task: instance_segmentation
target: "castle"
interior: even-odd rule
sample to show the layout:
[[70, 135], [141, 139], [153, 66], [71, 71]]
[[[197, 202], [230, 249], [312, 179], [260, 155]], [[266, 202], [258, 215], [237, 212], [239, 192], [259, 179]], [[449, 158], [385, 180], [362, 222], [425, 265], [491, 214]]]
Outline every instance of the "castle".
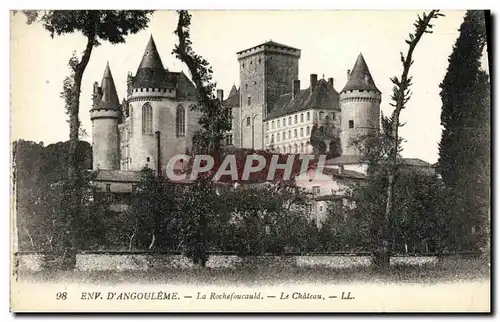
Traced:
[[[225, 145], [243, 149], [268, 150], [284, 154], [312, 154], [313, 148], [309, 141], [313, 127], [330, 122], [335, 130], [335, 135], [340, 138], [340, 156], [326, 160], [324, 172], [319, 176], [311, 173], [312, 169], [297, 175], [296, 179], [297, 185], [312, 192], [315, 197], [311, 200], [309, 213], [320, 226], [326, 215], [328, 203], [349, 202], [344, 196], [353, 184], [365, 181], [368, 167], [361, 154], [352, 141], [360, 137], [379, 133], [381, 93], [376, 86], [363, 55], [359, 54], [351, 70], [347, 70], [347, 82], [340, 92], [334, 88], [334, 78], [318, 79], [317, 74], [310, 74], [308, 87], [303, 89], [297, 75], [301, 50], [270, 41], [237, 53], [240, 69], [240, 87], [233, 86], [226, 99], [222, 90], [217, 90], [217, 98], [232, 111], [232, 129], [225, 134]], [[107, 64], [101, 84], [94, 83], [93, 104], [90, 113], [92, 122], [93, 146], [93, 169], [98, 170], [94, 183], [95, 187], [111, 196], [114, 201], [112, 211], [120, 212], [128, 208], [128, 199], [135, 186], [140, 180], [140, 170], [147, 166], [157, 173], [165, 173], [169, 159], [176, 154], [182, 154], [191, 150], [193, 135], [201, 127], [198, 123], [200, 115], [193, 106], [198, 104], [196, 88], [184, 73], [170, 71], [164, 67], [154, 41], [151, 36], [135, 75], [128, 74], [127, 85], [127, 95], [120, 104], [112, 75]], [[419, 159], [401, 159], [401, 167], [433, 174], [433, 166]]]
[[[240, 88], [233, 87], [225, 100], [222, 89], [217, 91], [218, 98], [233, 111], [232, 130], [226, 134], [225, 144], [248, 149], [270, 149], [280, 153], [312, 153], [312, 147], [309, 141], [312, 128], [329, 118], [338, 131], [343, 156], [360, 155], [350, 141], [360, 136], [378, 132], [381, 95], [375, 84], [362, 54], [358, 56], [353, 68], [348, 73], [348, 82], [340, 92], [335, 91], [333, 78], [319, 80], [317, 74], [311, 74], [308, 88], [302, 89], [298, 74], [301, 50], [271, 41], [239, 52], [237, 56], [240, 67]], [[190, 150], [193, 135], [199, 127], [198, 121], [200, 114], [191, 106], [197, 104], [197, 95], [195, 87], [185, 74], [170, 71], [164, 67], [154, 41], [151, 36], [135, 75], [128, 74], [127, 85], [127, 97], [120, 103], [109, 65], [106, 66], [101, 85], [94, 83], [93, 104], [90, 114], [92, 122], [93, 148], [93, 169], [103, 170], [139, 171], [146, 166], [157, 172], [164, 172], [170, 157]]]

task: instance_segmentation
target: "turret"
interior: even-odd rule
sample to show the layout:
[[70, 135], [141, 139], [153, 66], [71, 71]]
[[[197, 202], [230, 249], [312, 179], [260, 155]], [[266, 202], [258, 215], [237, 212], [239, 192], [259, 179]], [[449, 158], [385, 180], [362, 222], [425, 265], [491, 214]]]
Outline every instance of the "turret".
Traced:
[[352, 70], [348, 70], [347, 75], [348, 80], [340, 95], [341, 121], [341, 130], [340, 135], [342, 151], [342, 155], [357, 155], [361, 152], [352, 144], [354, 139], [362, 139], [368, 136], [374, 135], [378, 135], [380, 127], [380, 111], [381, 93], [375, 84], [362, 54], [360, 53]]
[[121, 114], [121, 107], [112, 75], [108, 63], [104, 72], [103, 78], [100, 86], [96, 83], [94, 84], [93, 97], [93, 105], [90, 113], [92, 124], [93, 148], [93, 169], [119, 169], [119, 151], [118, 128], [118, 124]]

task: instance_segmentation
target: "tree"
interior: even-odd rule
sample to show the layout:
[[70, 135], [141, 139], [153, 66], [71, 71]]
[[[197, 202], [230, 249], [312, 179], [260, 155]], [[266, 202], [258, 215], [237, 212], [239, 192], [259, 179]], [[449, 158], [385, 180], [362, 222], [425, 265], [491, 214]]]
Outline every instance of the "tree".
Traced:
[[412, 78], [409, 74], [410, 68], [413, 63], [413, 53], [422, 36], [426, 33], [432, 33], [432, 26], [431, 21], [443, 15], [437, 10], [432, 10], [429, 14], [425, 13], [418, 17], [417, 21], [414, 23], [415, 29], [414, 33], [409, 33], [409, 38], [405, 41], [408, 45], [408, 50], [405, 56], [402, 52], [400, 53], [403, 70], [400, 78], [396, 77], [391, 78], [392, 83], [394, 84], [391, 105], [395, 108], [390, 119], [392, 123], [390, 135], [393, 142], [388, 154], [389, 170], [387, 174], [388, 183], [386, 199], [386, 204], [382, 228], [383, 241], [376, 256], [376, 262], [380, 267], [387, 268], [390, 264], [390, 242], [391, 236], [390, 227], [391, 217], [393, 213], [394, 201], [394, 192], [397, 167], [397, 161], [398, 145], [399, 141], [398, 132], [400, 125], [399, 118], [402, 111], [411, 97], [410, 87], [412, 83]]
[[180, 43], [174, 47], [173, 54], [179, 59], [186, 64], [188, 68], [198, 93], [199, 106], [193, 106], [192, 108], [199, 110], [202, 114], [199, 120], [202, 129], [197, 133], [195, 142], [198, 147], [197, 149], [209, 154], [219, 149], [225, 133], [231, 129], [230, 107], [224, 106], [214, 93], [216, 85], [212, 81], [212, 69], [209, 65], [208, 61], [193, 51], [190, 35], [191, 16], [187, 10], [181, 10], [177, 12], [179, 16], [178, 23], [175, 33], [178, 37]]
[[[456, 219], [449, 223], [455, 225], [453, 234], [459, 249], [476, 249], [485, 244], [488, 231], [487, 225], [490, 208], [490, 112], [491, 107], [489, 78], [486, 72], [481, 69], [481, 59], [486, 43], [485, 15], [483, 11], [467, 11], [459, 30], [460, 34], [454, 46], [453, 51], [449, 58], [449, 64], [446, 75], [440, 85], [442, 102], [441, 123], [443, 130], [441, 141], [439, 145], [439, 154], [438, 169], [456, 205], [450, 211]], [[474, 235], [472, 229], [478, 230]]]
[[315, 154], [323, 154], [327, 153], [332, 157], [336, 157], [341, 155], [341, 150], [339, 133], [339, 129], [337, 129], [332, 121], [329, 116], [326, 116], [321, 125], [314, 124], [311, 131], [310, 139], [310, 143], [313, 147]]
[[69, 118], [70, 132], [69, 130], [70, 146], [68, 153], [68, 185], [65, 189], [65, 204], [67, 208], [65, 249], [69, 256], [68, 268], [73, 267], [75, 258], [73, 254], [75, 245], [74, 236], [74, 220], [78, 215], [81, 204], [81, 181], [80, 170], [77, 158], [77, 147], [80, 130], [79, 111], [81, 86], [83, 75], [90, 59], [93, 48], [99, 45], [105, 40], [113, 44], [124, 43], [127, 35], [134, 34], [147, 27], [151, 11], [113, 10], [49, 10], [47, 11], [29, 11], [25, 12], [28, 24], [39, 22], [50, 33], [51, 37], [80, 32], [86, 39], [86, 46], [80, 58], [74, 55], [69, 61], [72, 75], [64, 80], [62, 95], [65, 101], [65, 107]]

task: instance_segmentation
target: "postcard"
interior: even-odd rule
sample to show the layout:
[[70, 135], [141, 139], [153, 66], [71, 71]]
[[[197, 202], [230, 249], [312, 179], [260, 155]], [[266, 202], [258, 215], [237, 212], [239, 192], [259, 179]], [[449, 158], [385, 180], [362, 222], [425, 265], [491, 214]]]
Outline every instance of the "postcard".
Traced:
[[10, 304], [12, 312], [215, 312], [222, 313], [273, 312], [346, 313], [383, 312], [491, 312], [491, 179], [491, 155], [490, 12], [473, 10], [370, 11], [314, 10], [243, 11], [219, 10], [23, 10], [11, 12], [11, 251]]

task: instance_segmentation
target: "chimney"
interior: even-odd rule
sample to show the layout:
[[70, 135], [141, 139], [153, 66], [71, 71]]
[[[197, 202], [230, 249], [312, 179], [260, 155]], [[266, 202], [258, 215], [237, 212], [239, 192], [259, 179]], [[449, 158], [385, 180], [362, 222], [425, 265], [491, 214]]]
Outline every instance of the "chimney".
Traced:
[[217, 89], [217, 97], [220, 101], [221, 103], [223, 100], [223, 95], [224, 97], [223, 93], [223, 90], [221, 89]]
[[295, 99], [298, 94], [299, 94], [300, 90], [300, 80], [294, 80], [293, 82], [292, 95], [292, 99]]
[[351, 70], [349, 69], [347, 69], [347, 81], [349, 81], [350, 77]]
[[155, 132], [156, 150], [156, 173], [159, 178], [161, 175], [161, 160], [160, 133], [161, 132], [157, 131]]
[[329, 79], [328, 77], [328, 82], [329, 86], [333, 88], [334, 86], [334, 79], [330, 77]]
[[317, 83], [317, 76], [318, 78], [317, 74], [310, 74], [310, 84], [311, 90], [315, 90], [314, 89]]

